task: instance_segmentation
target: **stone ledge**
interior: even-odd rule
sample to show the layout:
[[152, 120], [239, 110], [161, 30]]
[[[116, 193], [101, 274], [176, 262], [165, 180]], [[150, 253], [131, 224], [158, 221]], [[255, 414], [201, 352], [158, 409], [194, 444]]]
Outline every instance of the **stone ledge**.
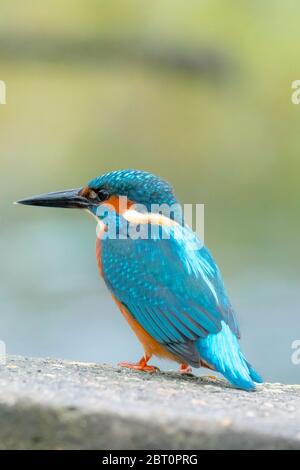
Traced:
[[33, 358], [9, 357], [6, 364], [0, 365], [0, 449], [300, 449], [300, 385], [265, 384], [258, 387], [256, 392], [246, 392], [234, 389], [222, 381], [196, 377], [182, 377], [176, 372], [159, 373], [152, 375], [135, 372], [106, 365]]

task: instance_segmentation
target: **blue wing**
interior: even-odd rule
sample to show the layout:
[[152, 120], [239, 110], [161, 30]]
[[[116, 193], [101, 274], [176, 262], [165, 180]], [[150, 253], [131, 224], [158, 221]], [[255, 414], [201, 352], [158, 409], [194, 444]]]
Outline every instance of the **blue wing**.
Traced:
[[197, 340], [219, 332], [222, 328], [222, 322], [228, 324], [234, 335], [239, 336], [238, 326], [217, 266], [209, 252], [188, 227], [180, 227], [180, 233], [174, 233], [174, 227], [163, 226], [161, 234], [155, 238], [131, 240], [108, 239], [102, 240], [102, 265], [104, 278], [111, 291], [150, 335], [183, 361], [199, 368], [199, 352], [197, 348]]

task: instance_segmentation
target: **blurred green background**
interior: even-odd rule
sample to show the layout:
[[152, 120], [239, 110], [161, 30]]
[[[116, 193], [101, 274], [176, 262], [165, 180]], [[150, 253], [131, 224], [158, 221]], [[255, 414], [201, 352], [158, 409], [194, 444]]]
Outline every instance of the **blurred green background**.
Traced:
[[98, 277], [94, 254], [95, 225], [87, 215], [79, 212], [13, 206], [12, 201], [41, 192], [80, 186], [92, 177], [112, 169], [134, 167], [154, 172], [170, 180], [182, 202], [205, 203], [205, 241], [219, 263], [242, 327], [242, 343], [245, 353], [267, 380], [299, 383], [300, 367], [291, 363], [292, 341], [300, 338], [299, 265], [300, 140], [299, 135], [300, 107], [291, 103], [291, 82], [300, 78], [299, 56], [300, 52], [299, 22], [300, 4], [295, 1], [263, 0], [224, 1], [180, 0], [59, 0], [0, 0], [0, 78], [7, 84], [7, 104], [0, 107], [1, 228], [0, 307], [0, 339], [5, 340], [9, 354], [53, 356], [78, 360], [113, 362], [138, 359], [141, 349]]

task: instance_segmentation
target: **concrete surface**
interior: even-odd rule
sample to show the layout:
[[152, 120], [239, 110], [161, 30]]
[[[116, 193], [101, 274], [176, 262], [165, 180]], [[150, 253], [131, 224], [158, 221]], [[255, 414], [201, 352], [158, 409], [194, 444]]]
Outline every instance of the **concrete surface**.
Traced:
[[181, 377], [177, 372], [159, 373], [150, 375], [107, 365], [61, 361], [57, 360], [16, 357], [9, 357], [5, 364], [0, 364], [0, 449], [300, 449], [300, 385], [263, 384], [254, 392], [245, 392], [231, 388], [224, 381], [195, 377]]

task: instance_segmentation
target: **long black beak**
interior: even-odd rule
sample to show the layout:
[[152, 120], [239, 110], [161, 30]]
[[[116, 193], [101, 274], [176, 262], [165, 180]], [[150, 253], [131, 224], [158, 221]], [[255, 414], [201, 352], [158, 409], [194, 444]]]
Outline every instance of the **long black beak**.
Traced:
[[75, 208], [86, 209], [94, 203], [89, 199], [80, 195], [82, 188], [76, 188], [78, 189], [73, 189], [55, 192], [46, 193], [21, 200], [17, 201], [18, 204], [37, 206], [51, 207], [68, 208]]

